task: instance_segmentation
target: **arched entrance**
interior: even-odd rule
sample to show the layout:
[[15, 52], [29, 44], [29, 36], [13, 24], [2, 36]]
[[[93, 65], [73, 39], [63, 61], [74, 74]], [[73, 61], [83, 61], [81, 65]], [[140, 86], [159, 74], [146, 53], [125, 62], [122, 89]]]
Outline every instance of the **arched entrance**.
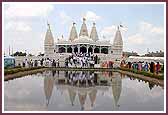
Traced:
[[94, 53], [100, 53], [100, 49], [99, 48], [95, 48], [94, 51]]
[[88, 49], [88, 53], [91, 53], [89, 52], [93, 53], [93, 51], [92, 47], [89, 47]]
[[67, 48], [67, 53], [72, 53], [72, 48], [70, 47]]
[[65, 48], [64, 47], [60, 47], [59, 49], [59, 53], [65, 53]]
[[75, 54], [76, 53], [78, 53], [78, 48], [76, 46], [74, 49]]
[[101, 51], [101, 53], [108, 54], [108, 48], [102, 48]]
[[84, 53], [88, 52], [87, 51], [86, 47], [82, 46], [81, 48], [80, 46], [80, 52]]

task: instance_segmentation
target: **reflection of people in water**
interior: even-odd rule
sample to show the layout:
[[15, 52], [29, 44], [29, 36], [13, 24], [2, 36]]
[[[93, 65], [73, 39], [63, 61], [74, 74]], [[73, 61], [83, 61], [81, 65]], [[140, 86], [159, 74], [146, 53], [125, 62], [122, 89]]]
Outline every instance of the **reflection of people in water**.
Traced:
[[68, 78], [68, 71], [65, 71], [65, 78]]
[[54, 77], [56, 73], [56, 70], [53, 70], [52, 73], [53, 78]]
[[70, 83], [72, 85], [80, 86], [81, 87], [82, 86], [86, 87], [87, 86], [93, 86], [96, 82], [97, 84], [97, 77], [95, 73], [94, 72], [84, 71], [74, 72], [70, 71], [69, 73], [68, 71], [67, 80], [68, 78], [68, 83]]
[[152, 89], [152, 88], [156, 85], [150, 82], [148, 82], [149, 88], [151, 91]]
[[110, 72], [109, 70], [109, 77], [111, 77], [113, 75], [111, 70]]
[[59, 71], [57, 71], [57, 75], [59, 78]]

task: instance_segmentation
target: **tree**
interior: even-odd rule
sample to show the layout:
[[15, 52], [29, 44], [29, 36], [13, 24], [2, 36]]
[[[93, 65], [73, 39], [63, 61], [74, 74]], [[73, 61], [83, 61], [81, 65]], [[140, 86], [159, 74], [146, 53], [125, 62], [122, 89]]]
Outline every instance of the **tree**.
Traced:
[[11, 55], [14, 56], [26, 56], [28, 54], [20, 52], [16, 51], [18, 52], [16, 52], [13, 54]]

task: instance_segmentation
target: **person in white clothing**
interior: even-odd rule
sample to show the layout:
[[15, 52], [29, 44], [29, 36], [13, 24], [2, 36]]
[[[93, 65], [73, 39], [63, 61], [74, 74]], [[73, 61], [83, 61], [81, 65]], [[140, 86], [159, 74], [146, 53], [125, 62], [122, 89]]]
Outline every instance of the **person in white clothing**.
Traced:
[[41, 66], [40, 61], [39, 59], [38, 62], [37, 66], [40, 67]]

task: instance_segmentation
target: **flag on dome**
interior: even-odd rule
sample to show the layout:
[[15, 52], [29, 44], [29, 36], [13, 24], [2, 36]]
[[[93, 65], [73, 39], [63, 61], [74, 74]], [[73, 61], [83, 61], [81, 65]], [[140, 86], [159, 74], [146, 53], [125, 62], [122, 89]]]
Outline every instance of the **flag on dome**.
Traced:
[[124, 26], [120, 24], [120, 27], [122, 27]]

